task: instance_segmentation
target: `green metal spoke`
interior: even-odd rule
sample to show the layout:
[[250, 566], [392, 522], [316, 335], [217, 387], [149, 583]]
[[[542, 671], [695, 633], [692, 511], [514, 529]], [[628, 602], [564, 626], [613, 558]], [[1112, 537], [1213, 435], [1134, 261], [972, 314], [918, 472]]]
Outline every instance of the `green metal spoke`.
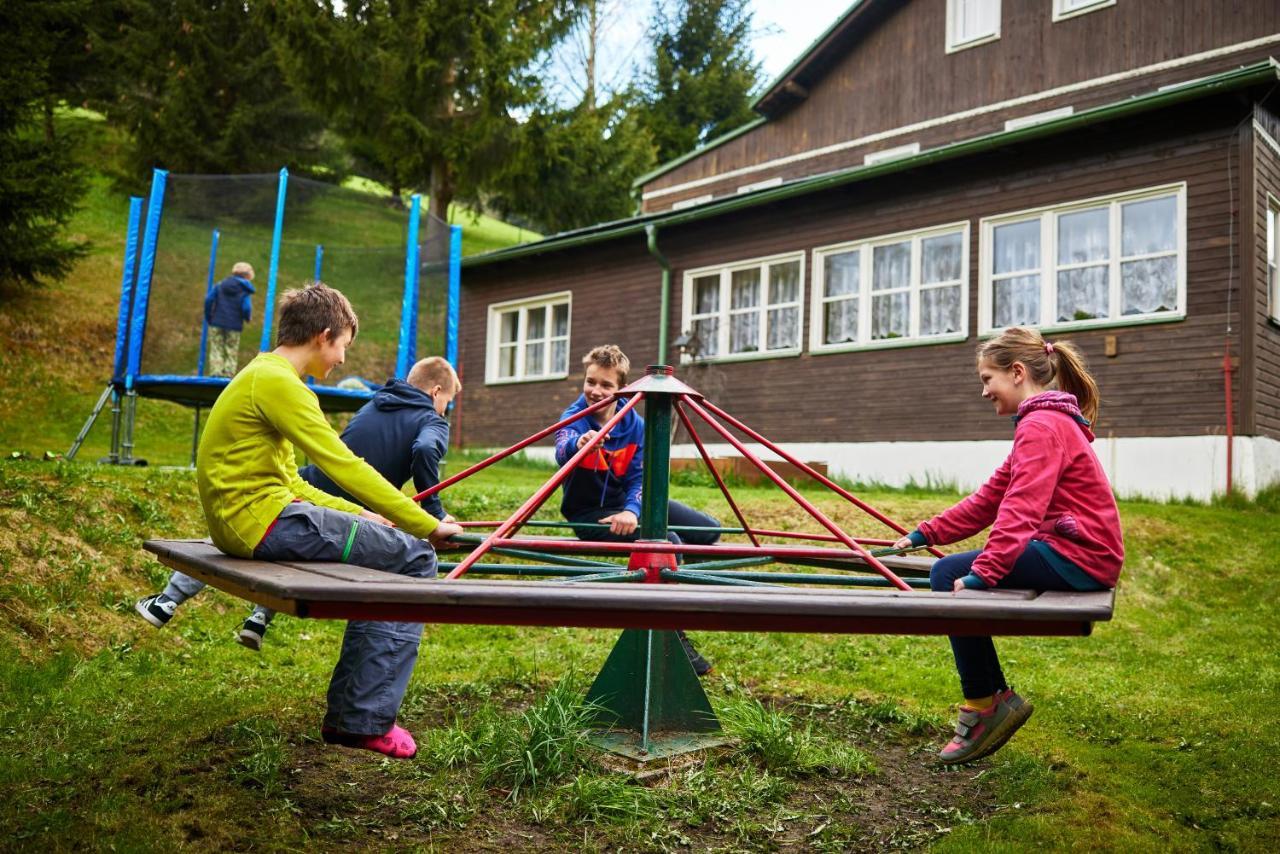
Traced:
[[644, 576], [644, 572], [629, 571], [622, 568], [620, 571], [579, 576], [565, 579], [563, 583], [587, 582], [606, 583], [633, 582], [641, 580]]
[[664, 569], [660, 572], [663, 580], [681, 583], [727, 586], [776, 587], [779, 585], [751, 580], [742, 579], [727, 575], [702, 574], [696, 571], [686, 570], [673, 571]]
[[746, 557], [698, 562], [693, 562], [682, 564], [686, 569], [699, 572], [725, 570], [740, 567], [764, 565], [776, 562], [775, 558], [768, 556], [760, 557]]

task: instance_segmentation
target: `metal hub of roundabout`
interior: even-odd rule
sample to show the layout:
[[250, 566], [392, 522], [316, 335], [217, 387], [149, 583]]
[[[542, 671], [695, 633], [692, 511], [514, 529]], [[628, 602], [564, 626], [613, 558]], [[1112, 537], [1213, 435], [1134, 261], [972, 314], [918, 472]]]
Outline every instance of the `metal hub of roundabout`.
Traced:
[[[581, 449], [505, 520], [463, 522], [464, 528], [494, 529], [486, 535], [468, 533], [453, 539], [452, 545], [472, 548], [460, 561], [440, 563], [449, 580], [497, 575], [554, 578], [561, 584], [639, 584], [658, 594], [650, 585], [691, 585], [725, 587], [718, 620], [702, 613], [682, 624], [679, 607], [632, 619], [591, 688], [587, 699], [599, 708], [598, 723], [611, 728], [598, 735], [600, 745], [639, 760], [668, 756], [721, 742], [719, 724], [673, 628], [772, 629], [796, 631], [859, 631], [910, 630], [907, 616], [888, 614], [857, 627], [818, 609], [789, 607], [790, 617], [775, 612], [760, 621], [769, 604], [753, 594], [750, 608], [738, 593], [818, 593], [815, 587], [891, 588], [907, 592], [924, 586], [931, 557], [904, 557], [890, 545], [908, 530], [707, 400], [675, 377], [669, 366], [649, 366], [645, 375], [613, 396], [540, 431], [416, 496], [417, 500], [448, 487], [546, 437], [584, 415], [618, 406], [615, 413]], [[568, 536], [516, 535], [523, 529], [602, 529], [608, 526], [532, 520], [533, 516], [585, 458], [596, 453], [610, 430], [643, 401], [645, 418], [642, 503], [637, 542], [598, 542]], [[809, 518], [823, 530], [817, 534], [752, 527], [712, 460], [695, 425], [695, 418], [721, 437], [793, 501], [800, 519]], [[670, 476], [670, 443], [674, 418], [684, 428], [736, 518], [739, 527], [695, 528], [667, 527]], [[826, 515], [731, 432], [730, 427], [792, 465], [828, 491], [887, 527], [886, 538], [855, 537]], [[699, 545], [669, 543], [668, 530], [712, 532], [743, 537], [746, 541]], [[525, 562], [482, 562], [489, 554]]]

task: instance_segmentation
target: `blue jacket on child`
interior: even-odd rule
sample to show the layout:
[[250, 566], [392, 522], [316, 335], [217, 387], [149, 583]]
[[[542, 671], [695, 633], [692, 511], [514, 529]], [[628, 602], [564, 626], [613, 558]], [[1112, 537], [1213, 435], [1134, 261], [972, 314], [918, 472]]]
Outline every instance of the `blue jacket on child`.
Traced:
[[250, 280], [233, 275], [222, 280], [208, 292], [204, 305], [205, 318], [210, 326], [237, 331], [241, 331], [244, 323], [251, 319], [251, 295], [256, 292]]
[[[583, 460], [564, 482], [561, 510], [566, 519], [574, 520], [593, 510], [628, 510], [639, 516], [643, 478], [643, 456], [644, 420], [633, 408], [612, 430], [601, 446]], [[578, 452], [577, 443], [580, 435], [600, 428], [591, 415], [585, 415], [562, 428], [556, 433], [556, 458], [561, 467]], [[563, 412], [561, 420], [587, 408], [585, 396], [581, 396]]]
[[[387, 480], [398, 488], [412, 476], [417, 493], [439, 483], [439, 465], [448, 450], [450, 430], [448, 422], [435, 412], [432, 397], [403, 380], [390, 379], [354, 416], [341, 435], [342, 441], [358, 456], [364, 459]], [[302, 478], [322, 490], [359, 504], [358, 500], [343, 490], [314, 465], [308, 465], [298, 471]], [[438, 494], [422, 500], [422, 507], [439, 520], [446, 515]]]

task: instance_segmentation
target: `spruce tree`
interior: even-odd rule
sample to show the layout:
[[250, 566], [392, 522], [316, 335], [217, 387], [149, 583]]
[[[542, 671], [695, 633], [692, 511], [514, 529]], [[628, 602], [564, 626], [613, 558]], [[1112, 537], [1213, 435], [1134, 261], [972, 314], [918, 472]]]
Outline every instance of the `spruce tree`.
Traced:
[[651, 64], [644, 78], [645, 102], [644, 123], [654, 138], [659, 162], [666, 162], [754, 119], [750, 103], [762, 73], [750, 45], [752, 18], [748, 0], [677, 0], [673, 7], [661, 2], [648, 33], [652, 49]]
[[67, 241], [62, 233], [86, 187], [83, 169], [76, 164], [74, 140], [56, 131], [52, 110], [61, 98], [51, 61], [64, 34], [77, 28], [76, 14], [84, 4], [30, 0], [8, 0], [0, 5], [0, 114], [0, 288], [35, 284], [65, 276], [87, 247]]

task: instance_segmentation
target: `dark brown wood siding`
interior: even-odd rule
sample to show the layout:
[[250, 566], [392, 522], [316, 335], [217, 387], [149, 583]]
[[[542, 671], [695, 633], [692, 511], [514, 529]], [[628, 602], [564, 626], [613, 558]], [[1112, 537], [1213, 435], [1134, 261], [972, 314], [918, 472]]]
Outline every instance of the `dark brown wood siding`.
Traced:
[[[1232, 352], [1239, 352], [1239, 294], [1228, 315], [1229, 271], [1239, 225], [1233, 221], [1232, 202], [1239, 192], [1238, 130], [1244, 109], [1222, 106], [1217, 114], [1171, 115], [1068, 136], [1047, 142], [816, 193], [662, 231], [659, 244], [674, 266], [670, 327], [673, 338], [683, 326], [680, 297], [684, 270], [796, 250], [806, 251], [805, 354], [795, 357], [680, 368], [680, 376], [750, 424], [779, 441], [840, 442], [1003, 438], [1011, 431], [980, 398], [973, 362], [977, 326], [979, 218], [1175, 182], [1187, 182], [1188, 318], [1174, 323], [1101, 329], [1063, 335], [1083, 347], [1099, 381], [1104, 399], [1099, 435], [1134, 436], [1202, 435], [1223, 432], [1225, 419], [1221, 364], [1229, 316], [1237, 333]], [[486, 306], [492, 302], [572, 287], [575, 293], [572, 350], [577, 355], [593, 343], [618, 339], [639, 367], [654, 356], [659, 270], [636, 237], [604, 245], [464, 270], [464, 365], [468, 378], [464, 433], [469, 444], [493, 445], [510, 442], [553, 420], [577, 387], [569, 383], [482, 387]], [[970, 339], [964, 343], [817, 355], [807, 353], [812, 248], [963, 220], [970, 221]], [[1103, 354], [1106, 336], [1117, 338], [1119, 356], [1107, 359]]]
[[1269, 319], [1266, 217], [1270, 199], [1280, 200], [1280, 131], [1280, 119], [1273, 114], [1260, 110], [1258, 116], [1261, 129], [1254, 137], [1255, 173], [1255, 226], [1253, 233], [1252, 291], [1254, 308], [1254, 336], [1252, 357], [1254, 424], [1259, 435], [1280, 439], [1280, 325]]
[[[700, 180], [705, 183], [645, 199], [645, 210], [664, 210], [683, 199], [734, 194], [738, 187], [776, 177], [788, 180], [861, 164], [867, 154], [917, 141], [923, 149], [1004, 129], [1005, 120], [1066, 106], [1081, 110], [1113, 102], [1169, 84], [1221, 72], [1280, 53], [1280, 4], [1272, 0], [1129, 0], [1061, 22], [1051, 23], [1052, 0], [1004, 3], [1000, 40], [951, 54], [945, 54], [945, 0], [917, 0], [884, 17], [812, 90], [807, 99], [785, 114], [652, 180], [643, 188], [646, 195]], [[787, 163], [772, 161], [903, 127], [1066, 86], [1269, 37], [1272, 41], [1183, 65], [1025, 103]], [[765, 168], [721, 179], [717, 175], [767, 163]]]

